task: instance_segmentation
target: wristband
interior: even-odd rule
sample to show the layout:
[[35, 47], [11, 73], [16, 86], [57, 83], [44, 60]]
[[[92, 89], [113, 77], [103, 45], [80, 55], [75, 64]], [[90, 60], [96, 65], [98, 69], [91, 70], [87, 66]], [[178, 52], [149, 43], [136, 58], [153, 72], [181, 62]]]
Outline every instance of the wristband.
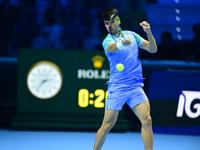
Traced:
[[122, 42], [122, 40], [120, 40], [116, 43], [116, 47], [120, 50], [124, 49], [125, 47]]

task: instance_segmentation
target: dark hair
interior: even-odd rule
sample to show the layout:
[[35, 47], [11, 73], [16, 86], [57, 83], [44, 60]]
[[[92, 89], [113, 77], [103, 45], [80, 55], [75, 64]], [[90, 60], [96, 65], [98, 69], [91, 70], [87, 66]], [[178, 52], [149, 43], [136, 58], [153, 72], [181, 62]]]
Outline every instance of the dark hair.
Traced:
[[108, 21], [110, 20], [110, 16], [113, 14], [114, 14], [118, 16], [119, 16], [118, 10], [114, 8], [111, 8], [104, 10], [101, 17], [102, 17], [103, 20]]

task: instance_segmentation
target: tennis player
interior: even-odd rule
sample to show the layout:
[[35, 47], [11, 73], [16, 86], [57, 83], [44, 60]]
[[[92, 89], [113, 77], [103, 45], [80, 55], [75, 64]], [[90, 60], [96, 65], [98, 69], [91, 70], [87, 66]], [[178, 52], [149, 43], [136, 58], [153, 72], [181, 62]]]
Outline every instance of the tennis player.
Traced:
[[[105, 142], [107, 134], [115, 124], [119, 113], [125, 103], [127, 103], [132, 110], [139, 119], [142, 125], [141, 132], [145, 150], [153, 150], [153, 139], [152, 122], [150, 114], [150, 108], [149, 101], [142, 88], [144, 86], [143, 81], [142, 72], [142, 68], [141, 63], [138, 57], [138, 47], [142, 49], [146, 50], [151, 53], [155, 53], [157, 51], [157, 47], [156, 42], [153, 36], [151, 31], [150, 26], [146, 21], [141, 22], [140, 25], [147, 34], [148, 40], [143, 39], [141, 36], [132, 31], [121, 31], [119, 23], [116, 18], [112, 19], [110, 18], [114, 14], [119, 17], [118, 9], [110, 8], [105, 10], [102, 14], [102, 18], [105, 24], [106, 29], [109, 32], [107, 36], [104, 40], [102, 45], [107, 56], [110, 64], [111, 73], [110, 78], [108, 82], [108, 95], [106, 104], [104, 117], [102, 125], [97, 132], [93, 150], [100, 150]], [[119, 72], [116, 68], [117, 63], [122, 63], [124, 66], [124, 70]], [[124, 35], [127, 39], [125, 41], [122, 35]]]

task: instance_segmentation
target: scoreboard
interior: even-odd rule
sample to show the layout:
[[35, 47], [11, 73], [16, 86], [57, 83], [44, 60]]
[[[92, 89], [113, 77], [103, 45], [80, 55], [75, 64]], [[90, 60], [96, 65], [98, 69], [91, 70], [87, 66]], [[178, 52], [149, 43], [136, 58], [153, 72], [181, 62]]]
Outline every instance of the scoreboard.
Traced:
[[[12, 121], [13, 128], [42, 129], [64, 129], [87, 130], [97, 130], [101, 125], [103, 119], [104, 111], [107, 95], [107, 85], [106, 83], [109, 79], [110, 74], [109, 63], [104, 53], [100, 51], [81, 51], [59, 50], [40, 50], [23, 49], [19, 50], [18, 65], [18, 74], [17, 97], [17, 110], [16, 115]], [[123, 109], [119, 114], [118, 120], [113, 130], [127, 131], [129, 125], [123, 116]]]
[[108, 60], [103, 52], [80, 51], [75, 51], [72, 55], [73, 60], [72, 61], [72, 82], [73, 80], [72, 89], [72, 100], [73, 98], [72, 105], [73, 109], [72, 112], [78, 112], [84, 114], [90, 114], [91, 112], [94, 114], [103, 114], [107, 95], [107, 88], [106, 81], [109, 80], [110, 73]]

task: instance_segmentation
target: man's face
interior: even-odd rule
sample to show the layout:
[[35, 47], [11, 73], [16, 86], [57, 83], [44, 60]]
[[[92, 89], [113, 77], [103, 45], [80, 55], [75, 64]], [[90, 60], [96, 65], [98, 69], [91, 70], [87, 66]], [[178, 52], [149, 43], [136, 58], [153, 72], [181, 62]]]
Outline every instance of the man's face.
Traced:
[[115, 19], [108, 21], [104, 21], [105, 26], [108, 32], [112, 35], [118, 35], [119, 33], [119, 29], [118, 31], [119, 26], [116, 20], [117, 19]]

